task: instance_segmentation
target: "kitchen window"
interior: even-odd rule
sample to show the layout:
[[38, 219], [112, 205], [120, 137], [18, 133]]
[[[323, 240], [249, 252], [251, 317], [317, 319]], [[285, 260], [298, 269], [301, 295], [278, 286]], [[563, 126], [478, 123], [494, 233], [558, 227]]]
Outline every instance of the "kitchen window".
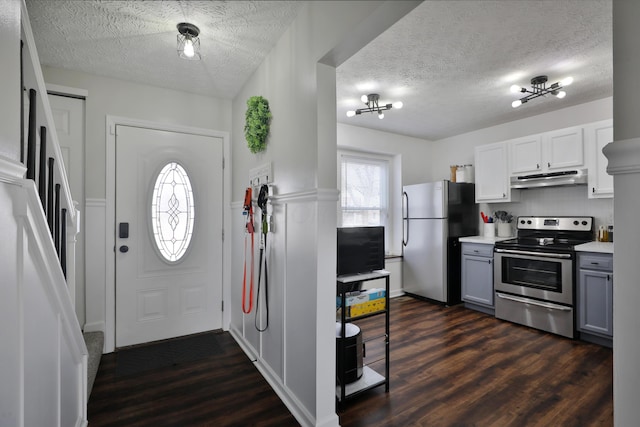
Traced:
[[389, 218], [389, 159], [384, 156], [364, 154], [348, 154], [342, 153], [340, 157], [340, 189], [341, 225], [345, 227], [354, 226], [387, 226]]

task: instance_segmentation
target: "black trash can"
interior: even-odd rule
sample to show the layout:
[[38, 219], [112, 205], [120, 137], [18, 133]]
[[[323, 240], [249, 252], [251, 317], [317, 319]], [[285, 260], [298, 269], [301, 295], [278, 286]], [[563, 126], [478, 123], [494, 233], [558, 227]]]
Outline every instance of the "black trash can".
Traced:
[[344, 353], [340, 355], [340, 344], [343, 339], [341, 336], [341, 322], [336, 322], [336, 369], [338, 380], [341, 384], [344, 380], [345, 384], [351, 383], [361, 378], [363, 371], [363, 355], [362, 334], [360, 328], [356, 325], [348, 322], [345, 326]]

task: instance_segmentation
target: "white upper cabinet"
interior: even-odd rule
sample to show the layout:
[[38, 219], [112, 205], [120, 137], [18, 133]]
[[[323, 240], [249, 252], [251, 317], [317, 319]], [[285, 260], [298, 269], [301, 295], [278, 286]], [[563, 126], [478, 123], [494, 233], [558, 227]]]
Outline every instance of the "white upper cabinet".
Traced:
[[580, 167], [585, 165], [583, 134], [583, 127], [573, 127], [543, 134], [543, 155], [548, 171], [555, 171]]
[[511, 157], [511, 174], [518, 175], [540, 172], [542, 169], [542, 140], [541, 135], [533, 135], [509, 141]]
[[585, 164], [583, 133], [582, 127], [574, 127], [555, 131], [529, 136], [508, 141], [511, 152], [511, 175], [523, 175], [535, 173], [553, 172], [581, 167]]
[[588, 194], [589, 198], [612, 198], [614, 194], [613, 176], [607, 174], [606, 169], [608, 162], [602, 151], [604, 146], [613, 141], [613, 120], [604, 120], [585, 127], [585, 137], [587, 149], [587, 161], [589, 170], [588, 179]]
[[[476, 202], [508, 202], [513, 201], [509, 180], [509, 167], [508, 146], [506, 142], [501, 142], [475, 147], [475, 184]], [[516, 189], [513, 193], [517, 193]]]

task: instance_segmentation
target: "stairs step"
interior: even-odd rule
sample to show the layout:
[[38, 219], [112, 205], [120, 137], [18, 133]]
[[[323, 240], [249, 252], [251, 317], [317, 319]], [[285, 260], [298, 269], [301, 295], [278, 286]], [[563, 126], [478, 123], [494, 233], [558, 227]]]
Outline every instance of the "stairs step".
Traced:
[[104, 339], [104, 334], [100, 330], [95, 332], [85, 332], [83, 334], [88, 352], [87, 384], [87, 399], [89, 398], [98, 369], [103, 351]]

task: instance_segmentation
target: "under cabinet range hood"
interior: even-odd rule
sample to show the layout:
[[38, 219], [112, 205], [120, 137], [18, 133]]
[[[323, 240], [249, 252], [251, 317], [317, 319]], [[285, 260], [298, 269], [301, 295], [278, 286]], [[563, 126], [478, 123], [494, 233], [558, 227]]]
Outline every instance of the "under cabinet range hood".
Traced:
[[556, 172], [543, 173], [511, 177], [510, 183], [511, 189], [520, 189], [557, 186], [580, 185], [586, 185], [588, 176], [587, 173], [587, 169], [574, 169], [576, 170], [571, 170]]

